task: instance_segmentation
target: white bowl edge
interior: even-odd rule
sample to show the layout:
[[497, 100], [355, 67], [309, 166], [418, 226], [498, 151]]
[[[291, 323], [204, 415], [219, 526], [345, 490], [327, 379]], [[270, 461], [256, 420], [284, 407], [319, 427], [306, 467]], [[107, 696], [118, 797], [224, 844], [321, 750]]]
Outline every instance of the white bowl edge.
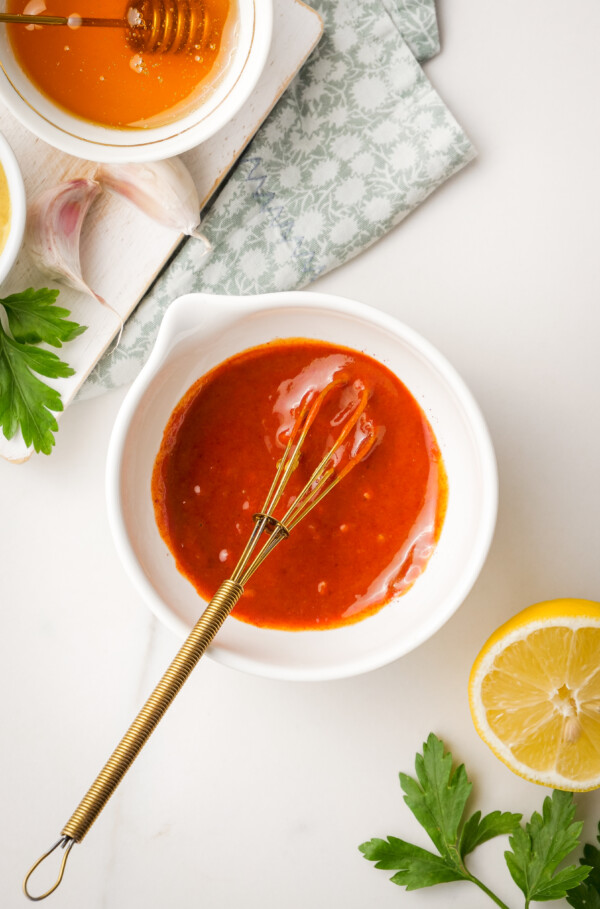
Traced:
[[0, 133], [0, 162], [4, 169], [7, 181], [11, 208], [11, 217], [8, 236], [4, 247], [0, 255], [0, 284], [4, 281], [15, 262], [23, 241], [26, 219], [26, 198], [24, 184], [20, 168], [13, 150], [4, 135]]

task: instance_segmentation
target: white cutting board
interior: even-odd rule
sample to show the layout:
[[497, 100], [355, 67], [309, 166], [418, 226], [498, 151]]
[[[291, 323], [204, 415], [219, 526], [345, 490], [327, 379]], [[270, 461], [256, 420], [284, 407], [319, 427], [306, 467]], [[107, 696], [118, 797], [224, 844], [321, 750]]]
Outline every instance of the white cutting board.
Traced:
[[[81, 248], [82, 271], [87, 282], [125, 319], [130, 314], [180, 243], [183, 238], [157, 225], [124, 201], [109, 193], [103, 193], [90, 210], [82, 231]], [[256, 89], [240, 113], [214, 137], [182, 156], [196, 183], [203, 208], [320, 39], [324, 27], [320, 15], [299, 0], [274, 0], [274, 26], [270, 54]], [[84, 380], [118, 332], [120, 323], [116, 315], [91, 298], [62, 286], [58, 302], [71, 311], [71, 318], [89, 327], [85, 333], [56, 352], [76, 371], [69, 379], [45, 380], [60, 391], [65, 408], [73, 399]], [[0, 130], [8, 140], [20, 164], [29, 199], [41, 189], [78, 176], [92, 176], [96, 165], [63, 154], [30, 134], [8, 111], [0, 108]], [[0, 288], [0, 297], [29, 287], [60, 286], [42, 276], [30, 261], [26, 252], [22, 251], [12, 271]], [[15, 463], [25, 460], [33, 453], [18, 435], [9, 441], [0, 433], [0, 456]]]

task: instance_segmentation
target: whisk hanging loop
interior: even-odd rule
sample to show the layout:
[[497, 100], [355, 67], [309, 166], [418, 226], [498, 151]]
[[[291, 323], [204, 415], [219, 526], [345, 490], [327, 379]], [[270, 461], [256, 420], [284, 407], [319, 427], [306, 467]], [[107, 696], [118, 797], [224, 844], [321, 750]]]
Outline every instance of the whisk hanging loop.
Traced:
[[[62, 835], [49, 850], [48, 850], [36, 861], [27, 874], [23, 882], [23, 890], [25, 895], [32, 901], [39, 901], [44, 899], [56, 890], [62, 881], [70, 851], [76, 840], [64, 835]], [[42, 894], [36, 896], [31, 894], [29, 890], [29, 882], [31, 877], [37, 868], [61, 846], [65, 851], [59, 869], [58, 876], [54, 884]]]

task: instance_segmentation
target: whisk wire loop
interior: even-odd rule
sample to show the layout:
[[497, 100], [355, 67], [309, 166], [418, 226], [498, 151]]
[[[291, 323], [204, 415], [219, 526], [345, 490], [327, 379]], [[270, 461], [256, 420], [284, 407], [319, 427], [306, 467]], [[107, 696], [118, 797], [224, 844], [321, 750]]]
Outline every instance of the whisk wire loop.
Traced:
[[290, 531], [294, 528], [333, 488], [358, 462], [364, 458], [376, 440], [374, 432], [369, 432], [356, 451], [337, 472], [333, 466], [326, 470], [328, 465], [351, 433], [355, 429], [367, 406], [369, 395], [368, 389], [362, 388], [360, 394], [359, 401], [350, 417], [346, 422], [337, 438], [314, 470], [309, 479], [284, 516], [281, 520]]
[[[67, 835], [62, 835], [34, 864], [28, 872], [23, 882], [23, 891], [26, 897], [32, 901], [39, 901], [44, 899], [55, 891], [62, 881], [70, 851], [76, 841]], [[60, 865], [57, 879], [51, 887], [44, 892], [38, 895], [33, 895], [29, 889], [29, 883], [32, 876], [38, 867], [61, 846], [65, 851]]]

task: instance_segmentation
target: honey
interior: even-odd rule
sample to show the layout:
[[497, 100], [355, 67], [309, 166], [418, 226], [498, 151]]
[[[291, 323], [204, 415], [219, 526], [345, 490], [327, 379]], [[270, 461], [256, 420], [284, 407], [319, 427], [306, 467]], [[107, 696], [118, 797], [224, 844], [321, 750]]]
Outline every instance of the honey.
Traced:
[[[126, 28], [47, 26], [8, 25], [8, 31], [17, 62], [42, 93], [71, 114], [104, 126], [141, 129], [163, 125], [193, 109], [225, 71], [234, 44], [237, 15], [237, 0], [201, 0], [207, 24], [198, 44], [178, 53], [150, 53], [137, 50], [128, 44]], [[76, 10], [73, 0], [36, 0], [25, 5], [24, 0], [8, 0], [7, 11], [13, 13], [32, 13], [55, 16], [124, 19], [127, 13], [126, 0], [76, 0]]]

